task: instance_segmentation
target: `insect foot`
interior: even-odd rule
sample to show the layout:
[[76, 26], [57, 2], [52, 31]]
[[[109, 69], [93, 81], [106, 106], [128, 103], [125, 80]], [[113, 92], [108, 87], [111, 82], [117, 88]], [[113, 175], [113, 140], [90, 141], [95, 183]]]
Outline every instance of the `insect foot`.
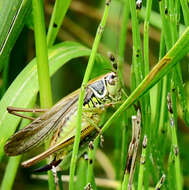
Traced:
[[93, 190], [91, 184], [89, 183], [85, 186], [84, 190]]

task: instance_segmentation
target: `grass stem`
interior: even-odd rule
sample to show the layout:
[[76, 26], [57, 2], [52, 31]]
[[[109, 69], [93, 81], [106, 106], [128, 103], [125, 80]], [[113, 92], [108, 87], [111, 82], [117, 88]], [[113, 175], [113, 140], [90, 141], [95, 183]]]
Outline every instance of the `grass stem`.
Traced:
[[68, 9], [71, 2], [71, 0], [56, 0], [55, 3], [53, 11], [51, 18], [49, 27], [47, 37], [47, 43], [48, 47], [51, 47], [53, 44], [55, 40], [59, 30], [61, 26], [66, 13]]
[[123, 9], [122, 20], [120, 36], [119, 43], [119, 54], [118, 71], [119, 79], [120, 79], [122, 86], [124, 86], [123, 73], [124, 56], [125, 52], [125, 47], [127, 36], [128, 24], [130, 11], [129, 6], [129, 2], [128, 0], [124, 0], [123, 3]]
[[111, 1], [107, 0], [106, 3], [104, 14], [101, 21], [96, 34], [92, 49], [91, 54], [89, 58], [88, 64], [84, 77], [81, 87], [78, 105], [77, 125], [77, 126], [73, 150], [71, 161], [70, 172], [70, 177], [69, 190], [73, 190], [74, 188], [74, 175], [76, 166], [77, 156], [79, 146], [81, 129], [81, 125], [82, 119], [81, 120], [82, 113], [82, 109], [84, 97], [85, 89], [87, 85], [87, 83], [89, 79], [90, 74], [92, 70], [93, 65], [97, 50], [102, 34], [106, 23], [109, 11], [110, 3], [110, 2]]
[[180, 0], [180, 1], [182, 8], [184, 17], [185, 25], [188, 26], [189, 26], [189, 16], [188, 11], [189, 7], [188, 2], [187, 0]]
[[146, 159], [146, 154], [147, 140], [147, 136], [145, 135], [143, 140], [142, 147], [142, 152], [140, 160], [140, 165], [138, 179], [138, 186], [137, 190], [141, 190], [143, 186], [143, 181], [144, 171]]
[[[38, 79], [39, 83], [40, 99], [40, 103], [42, 108], [49, 108], [53, 105], [52, 100], [51, 84], [50, 79], [49, 70], [48, 59], [47, 44], [45, 28], [44, 9], [43, 5], [43, 1], [36, 0], [32, 0], [33, 15], [34, 27], [35, 41], [36, 51], [37, 63]], [[48, 181], [50, 190], [54, 190], [56, 188], [52, 172], [48, 171], [49, 180]], [[48, 141], [45, 145], [47, 149], [49, 144]]]
[[176, 179], [175, 181], [176, 187], [177, 190], [181, 190], [182, 188], [181, 170], [180, 167], [179, 149], [179, 148], [177, 140], [177, 133], [176, 131], [178, 127], [177, 124], [177, 115], [176, 98], [176, 90], [172, 80], [171, 87], [172, 85], [171, 91], [172, 92], [168, 94], [167, 99], [168, 109], [170, 113], [170, 119], [171, 137], [172, 142], [171, 147], [171, 153], [170, 155], [172, 159], [171, 160], [170, 164], [173, 164], [174, 166], [175, 175]]
[[36, 0], [32, 0], [33, 9], [34, 29], [35, 37], [36, 55], [37, 59], [38, 77], [40, 93], [40, 99], [41, 107], [44, 108], [50, 108], [52, 105], [52, 99], [51, 86], [49, 74], [48, 57], [47, 48], [46, 35], [45, 31], [44, 12], [43, 5], [42, 1]]

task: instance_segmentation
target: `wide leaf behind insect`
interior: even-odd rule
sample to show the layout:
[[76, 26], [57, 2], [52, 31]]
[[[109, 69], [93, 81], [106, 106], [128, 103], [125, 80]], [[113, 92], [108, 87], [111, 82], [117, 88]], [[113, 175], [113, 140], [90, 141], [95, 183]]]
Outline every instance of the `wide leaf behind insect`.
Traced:
[[[4, 95], [0, 102], [0, 126], [1, 130], [0, 137], [0, 161], [4, 153], [3, 147], [6, 141], [15, 131], [19, 123], [21, 118], [9, 115], [6, 109], [9, 106], [27, 108], [32, 100], [37, 94], [39, 89], [37, 79], [37, 72], [36, 61], [34, 58], [27, 66], [18, 76], [11, 85]], [[48, 54], [49, 56], [49, 63], [50, 63], [49, 67], [51, 76], [66, 63], [70, 60], [82, 56], [86, 56], [90, 55], [90, 50], [83, 46], [78, 43], [72, 42], [65, 42], [57, 45], [50, 49]], [[111, 68], [111, 64], [105, 59], [101, 56], [99, 54], [96, 58], [96, 62], [98, 65], [98, 67], [106, 65], [106, 69]]]

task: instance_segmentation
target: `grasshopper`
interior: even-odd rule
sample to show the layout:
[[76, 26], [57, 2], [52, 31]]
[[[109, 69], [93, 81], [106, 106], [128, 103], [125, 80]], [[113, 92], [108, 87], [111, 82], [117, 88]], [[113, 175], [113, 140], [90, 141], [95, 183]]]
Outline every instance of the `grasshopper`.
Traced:
[[[50, 137], [51, 137], [50, 146], [47, 150], [36, 156], [22, 163], [23, 167], [29, 167], [34, 164], [50, 156], [51, 163], [44, 167], [39, 171], [46, 171], [53, 168], [57, 166], [66, 155], [72, 151], [76, 129], [76, 125], [77, 109], [79, 94], [80, 90], [79, 89], [65, 97], [56, 104], [50, 109], [40, 116], [36, 119], [28, 118], [33, 120], [30, 124], [13, 135], [7, 142], [4, 147], [5, 153], [9, 156], [15, 156], [26, 152], [36, 147]], [[88, 143], [92, 138], [93, 140], [95, 136], [100, 130], [99, 126], [103, 115], [106, 113], [107, 109], [120, 101], [122, 97], [121, 86], [116, 73], [115, 72], [111, 72], [107, 74], [99, 77], [89, 82], [86, 88], [83, 106], [82, 121], [82, 127], [80, 145], [81, 146]], [[14, 114], [17, 115], [21, 116], [18, 114]]]

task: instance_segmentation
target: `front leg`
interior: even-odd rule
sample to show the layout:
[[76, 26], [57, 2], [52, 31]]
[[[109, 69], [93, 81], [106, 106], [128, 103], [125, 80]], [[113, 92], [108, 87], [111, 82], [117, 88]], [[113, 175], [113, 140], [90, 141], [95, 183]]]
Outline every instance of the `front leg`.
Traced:
[[88, 122], [96, 129], [99, 134], [100, 138], [100, 146], [103, 147], [104, 138], [102, 134], [101, 128], [90, 118], [85, 114], [87, 113], [83, 113], [82, 117]]
[[84, 111], [82, 114], [83, 119], [84, 119], [88, 122], [89, 122], [91, 126], [93, 126], [100, 134], [101, 130], [95, 122], [96, 121], [93, 121]]
[[85, 112], [90, 112], [101, 113], [106, 109], [110, 107], [112, 107], [119, 104], [123, 103], [123, 101], [119, 101], [115, 102], [112, 102], [104, 104], [96, 105], [96, 107], [84, 107], [83, 110]]

